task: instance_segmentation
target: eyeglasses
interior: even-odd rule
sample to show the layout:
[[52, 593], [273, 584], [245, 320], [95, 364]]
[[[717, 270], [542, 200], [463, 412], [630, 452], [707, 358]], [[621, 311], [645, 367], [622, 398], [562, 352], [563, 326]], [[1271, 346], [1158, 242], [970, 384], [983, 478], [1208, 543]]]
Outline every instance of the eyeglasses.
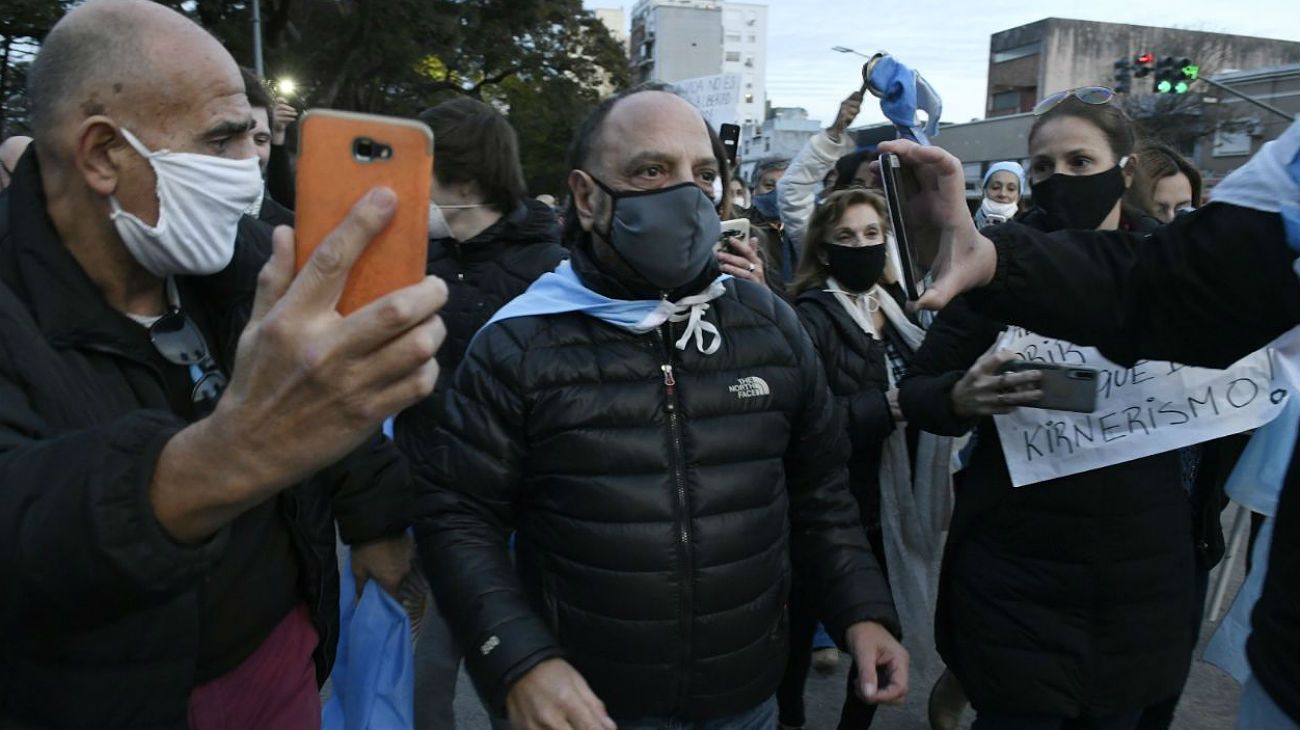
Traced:
[[188, 366], [193, 384], [191, 399], [202, 416], [212, 412], [220, 396], [228, 384], [228, 379], [210, 353], [203, 335], [195, 324], [178, 309], [172, 309], [149, 328], [150, 339], [158, 353], [170, 363]]
[[1046, 97], [1033, 108], [1034, 116], [1040, 116], [1050, 111], [1068, 98], [1073, 97], [1086, 104], [1093, 105], [1103, 105], [1108, 103], [1114, 98], [1115, 93], [1111, 88], [1102, 86], [1086, 86], [1059, 92]]

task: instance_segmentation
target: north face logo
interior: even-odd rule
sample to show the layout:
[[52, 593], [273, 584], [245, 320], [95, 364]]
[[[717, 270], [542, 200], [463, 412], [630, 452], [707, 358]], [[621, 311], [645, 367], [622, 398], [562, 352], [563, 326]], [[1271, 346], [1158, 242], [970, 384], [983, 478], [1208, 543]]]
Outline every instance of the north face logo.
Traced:
[[770, 395], [770, 388], [766, 381], [759, 377], [754, 376], [740, 378], [735, 385], [729, 386], [729, 392], [736, 394], [739, 399], [744, 399]]

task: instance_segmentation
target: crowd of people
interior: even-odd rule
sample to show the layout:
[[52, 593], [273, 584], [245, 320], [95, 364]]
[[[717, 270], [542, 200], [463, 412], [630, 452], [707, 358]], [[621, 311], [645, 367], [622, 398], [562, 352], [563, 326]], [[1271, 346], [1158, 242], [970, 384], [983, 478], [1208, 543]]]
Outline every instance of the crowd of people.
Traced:
[[[1043, 369], [1008, 369], [1018, 355], [999, 347], [1009, 326], [1096, 347], [1118, 364], [1149, 358], [1220, 368], [1273, 343], [1280, 389], [1300, 361], [1300, 122], [1217, 188], [1207, 203], [1198, 171], [1173, 148], [1142, 137], [1105, 86], [1060, 91], [1037, 106], [1024, 159], [989, 166], [977, 205], [968, 205], [961, 163], [939, 148], [898, 141], [860, 149], [848, 131], [864, 102], [857, 91], [793, 159], [759, 159], [746, 177], [698, 110], [663, 84], [641, 86], [606, 98], [573, 134], [565, 195], [529, 197], [514, 129], [493, 105], [456, 97], [418, 115], [435, 139], [430, 200], [408, 200], [381, 186], [364, 195], [302, 266], [295, 266], [293, 156], [285, 143], [299, 113], [183, 14], [145, 0], [90, 0], [61, 18], [27, 72], [31, 135], [0, 142], [0, 728], [316, 729], [340, 634], [339, 596], [373, 583], [416, 606], [412, 729], [449, 730], [462, 665], [497, 728], [523, 730], [793, 730], [806, 727], [807, 674], [850, 662], [838, 728], [868, 729], [880, 704], [902, 704], [937, 729], [957, 728], [968, 705], [977, 730], [1151, 730], [1171, 727], [1200, 631], [1210, 571], [1225, 554], [1219, 520], [1235, 466], [1275, 500], [1254, 565], [1259, 588], [1239, 728], [1300, 728], [1300, 605], [1296, 593], [1297, 409], [1264, 426], [1282, 448], [1255, 449], [1239, 434], [1015, 487], [996, 419], [1044, 400]], [[335, 309], [352, 265], [399, 208], [428, 205], [427, 279], [342, 316]], [[913, 203], [940, 233], [920, 302], [909, 302], [876, 158], [894, 152], [922, 181]], [[724, 234], [722, 221], [744, 218], [750, 235]]]

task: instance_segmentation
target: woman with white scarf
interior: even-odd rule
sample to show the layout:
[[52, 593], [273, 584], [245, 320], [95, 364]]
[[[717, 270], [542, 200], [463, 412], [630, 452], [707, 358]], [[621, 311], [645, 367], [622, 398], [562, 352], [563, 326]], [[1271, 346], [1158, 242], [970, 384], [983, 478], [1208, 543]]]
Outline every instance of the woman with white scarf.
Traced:
[[982, 183], [983, 199], [974, 216], [977, 229], [1006, 222], [1012, 219], [1019, 211], [1019, 202], [1025, 191], [1025, 177], [1023, 168], [1019, 163], [1011, 161], [995, 162], [985, 174]]
[[[796, 310], [819, 352], [833, 394], [842, 409], [853, 450], [849, 464], [851, 487], [877, 560], [886, 570], [912, 658], [914, 684], [923, 685], [917, 678], [938, 673], [931, 626], [937, 573], [950, 492], [950, 441], [907, 429], [898, 406], [896, 383], [905, 376], [911, 355], [920, 347], [925, 332], [903, 312], [903, 295], [886, 242], [890, 236], [886, 203], [880, 195], [859, 187], [832, 192], [811, 216], [804, 240], [804, 250], [792, 288]], [[800, 591], [797, 575], [790, 602], [791, 655], [779, 696], [781, 726], [794, 729], [804, 725], [802, 691], [808, 668], [808, 645], [816, 620], [816, 598]], [[859, 729], [868, 727], [875, 710], [849, 689], [839, 727]]]

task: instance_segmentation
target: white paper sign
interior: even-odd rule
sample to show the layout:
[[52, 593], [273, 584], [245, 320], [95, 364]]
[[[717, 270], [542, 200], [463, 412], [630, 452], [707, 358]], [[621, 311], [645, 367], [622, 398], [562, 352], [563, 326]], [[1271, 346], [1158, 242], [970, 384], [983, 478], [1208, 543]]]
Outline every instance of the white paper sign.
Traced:
[[678, 93], [698, 108], [706, 120], [715, 130], [725, 123], [736, 123], [741, 96], [741, 78], [739, 74], [728, 73], [682, 80], [672, 84]]
[[1022, 407], [1010, 414], [994, 416], [1014, 487], [1018, 487], [1129, 461], [1257, 428], [1278, 416], [1289, 393], [1285, 386], [1273, 385], [1273, 351], [1260, 350], [1224, 370], [1204, 369], [1157, 361], [1141, 361], [1129, 369], [1108, 361], [1094, 348], [1078, 346], [1014, 327], [1004, 334], [999, 346], [1028, 361], [1085, 366], [1099, 370], [1097, 408], [1091, 415]]

